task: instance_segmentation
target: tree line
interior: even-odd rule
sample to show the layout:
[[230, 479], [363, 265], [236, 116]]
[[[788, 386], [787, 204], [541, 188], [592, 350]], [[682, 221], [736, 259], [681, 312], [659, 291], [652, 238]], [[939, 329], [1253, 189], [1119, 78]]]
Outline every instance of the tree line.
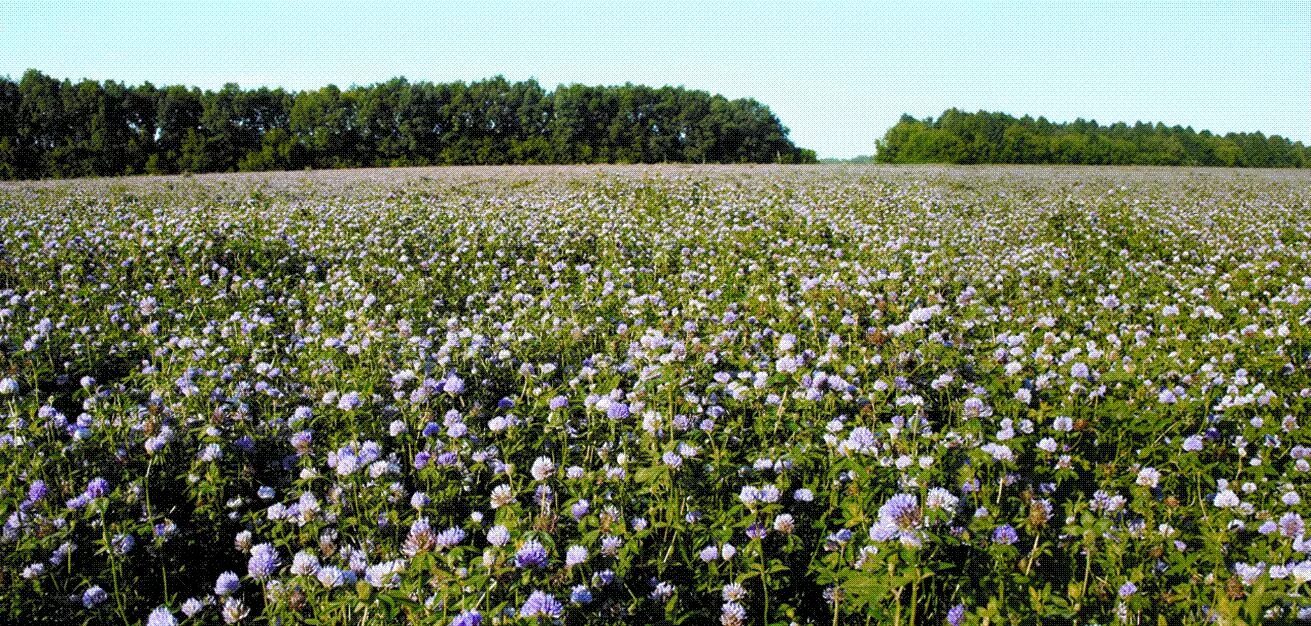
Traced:
[[59, 80], [30, 69], [17, 82], [0, 76], [0, 179], [21, 179], [150, 173], [211, 172], [410, 165], [698, 162], [815, 162], [815, 152], [796, 147], [778, 118], [762, 103], [677, 87], [567, 85], [548, 92], [534, 80], [511, 82], [500, 76], [470, 83], [410, 82], [403, 78], [345, 89], [332, 86], [298, 92], [267, 88], [245, 89], [231, 83], [216, 91], [182, 86], [127, 85], [116, 81]]
[[1079, 119], [1068, 123], [1053, 123], [1044, 118], [1020, 117], [985, 111], [970, 113], [952, 108], [936, 119], [931, 117], [921, 120], [905, 114], [877, 143], [876, 161], [886, 163], [940, 163], [979, 164], [984, 163], [1125, 165], [1170, 165], [1246, 167], [1311, 167], [1311, 148], [1277, 135], [1267, 136], [1261, 133], [1230, 133], [1223, 136], [1186, 127], [1144, 123], [1100, 125], [1094, 120]]

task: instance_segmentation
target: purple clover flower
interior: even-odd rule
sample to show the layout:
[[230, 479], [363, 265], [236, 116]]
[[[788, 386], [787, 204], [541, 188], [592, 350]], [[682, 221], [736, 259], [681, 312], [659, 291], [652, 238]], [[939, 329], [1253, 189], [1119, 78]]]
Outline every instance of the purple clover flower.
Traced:
[[1119, 597], [1123, 599], [1127, 599], [1135, 594], [1137, 590], [1136, 584], [1131, 581], [1127, 581], [1119, 588], [1118, 593]]
[[480, 626], [482, 622], [482, 616], [476, 609], [469, 611], [465, 611], [460, 613], [451, 621], [450, 626]]
[[611, 402], [606, 410], [608, 418], [614, 420], [622, 420], [628, 418], [630, 414], [630, 410], [627, 404], [620, 402]]
[[27, 498], [27, 503], [35, 503], [40, 501], [45, 498], [49, 491], [47, 484], [42, 480], [36, 480], [29, 486]]
[[450, 548], [456, 546], [465, 538], [466, 534], [464, 530], [458, 527], [450, 527], [440, 533], [436, 536], [436, 543], [439, 548]]
[[100, 477], [96, 477], [89, 482], [86, 489], [86, 493], [91, 499], [102, 497], [108, 494], [109, 490], [109, 485], [108, 481]]
[[548, 555], [546, 548], [540, 542], [531, 539], [524, 542], [516, 553], [515, 558], [516, 567], [525, 568], [534, 567], [538, 568], [546, 566]]
[[465, 383], [460, 377], [452, 373], [444, 380], [442, 387], [442, 391], [447, 394], [453, 396], [457, 396], [463, 393], [465, 389]]
[[276, 550], [270, 543], [262, 543], [252, 547], [250, 557], [248, 561], [248, 572], [251, 577], [257, 580], [263, 580], [273, 576], [280, 564], [279, 558]]
[[94, 608], [107, 600], [108, 596], [104, 589], [97, 585], [93, 585], [84, 591], [81, 597], [81, 601], [84, 607], [88, 609]]
[[146, 624], [148, 626], [177, 626], [177, 620], [169, 609], [162, 607], [158, 607], [149, 614]]
[[966, 609], [964, 604], [957, 604], [948, 611], [946, 618], [947, 623], [951, 626], [959, 626], [963, 623]]
[[535, 589], [519, 610], [519, 616], [525, 618], [547, 618], [554, 619], [563, 616], [563, 605], [552, 596]]
[[239, 577], [233, 572], [229, 571], [225, 571], [218, 576], [214, 586], [214, 592], [216, 596], [224, 597], [236, 592], [240, 584]]
[[579, 585], [573, 586], [570, 596], [570, 602], [577, 605], [588, 604], [593, 600], [592, 592], [584, 585]]

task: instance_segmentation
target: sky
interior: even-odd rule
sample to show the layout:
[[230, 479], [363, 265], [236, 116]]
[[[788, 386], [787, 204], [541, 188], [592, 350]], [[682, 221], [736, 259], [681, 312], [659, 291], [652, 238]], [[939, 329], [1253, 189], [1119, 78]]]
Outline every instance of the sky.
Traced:
[[30, 67], [59, 78], [193, 85], [209, 89], [234, 81], [244, 87], [279, 86], [293, 90], [380, 82], [396, 76], [438, 82], [480, 79], [500, 74], [513, 81], [534, 78], [547, 89], [568, 83], [676, 85], [762, 101], [791, 129], [791, 139], [824, 157], [843, 158], [873, 153], [876, 140], [903, 114], [935, 117], [947, 108], [1041, 115], [1051, 120], [1158, 121], [1220, 132], [1260, 131], [1311, 143], [1311, 1], [1251, 0], [1240, 2], [1115, 1], [981, 2], [766, 1], [707, 0], [671, 2], [616, 0], [430, 2], [310, 0], [121, 2], [86, 0], [0, 0], [0, 74], [16, 79]]

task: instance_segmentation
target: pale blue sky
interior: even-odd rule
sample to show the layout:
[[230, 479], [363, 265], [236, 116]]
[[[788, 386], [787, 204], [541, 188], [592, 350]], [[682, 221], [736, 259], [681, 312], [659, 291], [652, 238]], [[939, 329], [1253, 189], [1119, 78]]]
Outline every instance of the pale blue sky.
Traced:
[[1085, 0], [1078, 2], [748, 2], [709, 0], [670, 2], [615, 0], [536, 3], [493, 0], [465, 3], [297, 1], [111, 2], [52, 0], [0, 0], [0, 74], [17, 78], [30, 66], [53, 76], [220, 87], [225, 82], [295, 88], [374, 83], [395, 76], [434, 81], [470, 80], [501, 74], [511, 79], [535, 78], [549, 89], [560, 83], [678, 85], [763, 101], [792, 129], [791, 138], [827, 158], [872, 153], [875, 140], [905, 111], [920, 118], [953, 107], [1045, 115], [1051, 120], [1160, 121], [1220, 132], [1257, 130], [1311, 143], [1311, 1], [1187, 2]]

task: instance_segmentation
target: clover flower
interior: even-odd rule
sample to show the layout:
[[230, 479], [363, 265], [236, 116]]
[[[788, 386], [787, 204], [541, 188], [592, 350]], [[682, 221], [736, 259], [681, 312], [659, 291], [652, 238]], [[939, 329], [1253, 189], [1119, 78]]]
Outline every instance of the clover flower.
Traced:
[[572, 567], [586, 562], [589, 553], [585, 547], [578, 545], [571, 545], [566, 552], [565, 563], [566, 567]]
[[548, 554], [546, 548], [539, 542], [535, 540], [529, 539], [522, 544], [516, 552], [515, 557], [515, 561], [516, 567], [523, 568], [538, 568], [545, 567], [548, 559]]
[[97, 585], [92, 585], [83, 592], [81, 599], [84, 608], [91, 609], [105, 602], [108, 598], [108, 594], [104, 589]]
[[747, 623], [746, 616], [746, 610], [742, 605], [735, 602], [725, 602], [721, 608], [720, 622], [721, 626], [742, 626]]
[[571, 589], [570, 598], [571, 603], [576, 605], [589, 604], [593, 599], [593, 593], [584, 585], [576, 585]]
[[239, 577], [233, 572], [229, 571], [225, 571], [218, 576], [214, 586], [214, 591], [215, 595], [222, 597], [235, 593], [239, 587], [240, 583]]
[[533, 590], [519, 610], [519, 617], [524, 618], [547, 618], [554, 619], [562, 616], [564, 607], [552, 596], [538, 590]]
[[900, 493], [893, 496], [879, 508], [877, 521], [870, 527], [869, 534], [871, 539], [877, 542], [889, 541], [895, 538], [908, 547], [919, 547], [922, 541], [923, 514], [914, 495]]
[[482, 622], [482, 614], [476, 610], [470, 610], [459, 613], [451, 622], [449, 626], [481, 626]]
[[1013, 527], [1008, 524], [1004, 524], [994, 529], [992, 536], [992, 543], [1002, 545], [1011, 545], [1017, 542], [1019, 537], [1017, 532]]
[[177, 621], [171, 611], [164, 607], [156, 607], [148, 616], [146, 626], [177, 626]]
[[555, 466], [553, 462], [550, 458], [543, 456], [539, 456], [533, 462], [530, 473], [536, 481], [544, 481], [555, 473]]
[[234, 624], [239, 622], [247, 617], [249, 613], [249, 608], [240, 600], [233, 597], [225, 598], [220, 612], [225, 623], [228, 624]]
[[1127, 581], [1122, 584], [1118, 590], [1119, 598], [1126, 599], [1134, 595], [1137, 591], [1137, 586], [1131, 581]]
[[280, 565], [280, 561], [276, 550], [270, 543], [260, 543], [251, 548], [250, 556], [247, 563], [248, 573], [251, 577], [257, 580], [264, 580], [272, 576]]
[[341, 586], [347, 581], [346, 574], [339, 568], [332, 566], [325, 566], [319, 568], [315, 574], [315, 576], [322, 586], [329, 589]]
[[312, 576], [317, 573], [319, 566], [319, 562], [316, 556], [311, 553], [304, 551], [299, 551], [294, 555], [291, 570], [293, 574], [301, 576]]

